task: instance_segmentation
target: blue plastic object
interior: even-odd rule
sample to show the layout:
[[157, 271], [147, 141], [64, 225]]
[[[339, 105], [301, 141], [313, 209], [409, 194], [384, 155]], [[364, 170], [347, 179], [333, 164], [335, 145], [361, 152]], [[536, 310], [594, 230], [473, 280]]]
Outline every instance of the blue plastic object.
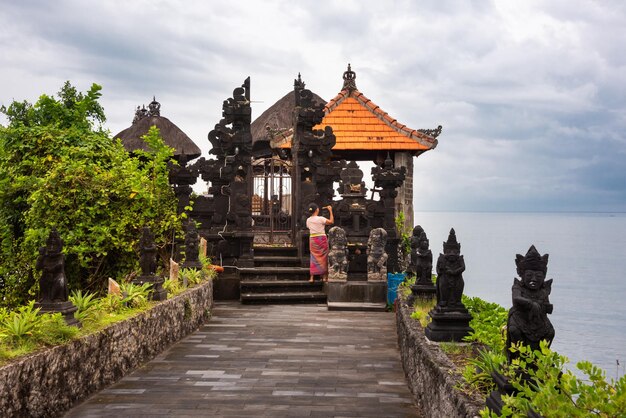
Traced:
[[397, 297], [397, 289], [400, 284], [404, 281], [405, 277], [405, 273], [388, 273], [387, 277], [388, 283], [387, 296], [387, 300], [388, 304], [393, 304]]

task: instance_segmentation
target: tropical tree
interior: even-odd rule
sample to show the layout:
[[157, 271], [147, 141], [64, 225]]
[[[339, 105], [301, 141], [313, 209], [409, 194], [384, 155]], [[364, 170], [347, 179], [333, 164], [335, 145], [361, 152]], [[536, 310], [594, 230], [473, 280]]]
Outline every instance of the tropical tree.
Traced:
[[71, 289], [96, 291], [103, 288], [107, 277], [120, 277], [137, 267], [136, 246], [142, 225], [151, 228], [161, 248], [165, 247], [173, 232], [180, 229], [180, 218], [176, 212], [176, 201], [168, 181], [168, 165], [174, 150], [164, 145], [157, 128], [152, 128], [144, 138], [152, 150], [130, 156], [119, 141], [112, 139], [103, 126], [106, 117], [99, 102], [101, 87], [95, 84], [83, 95], [67, 81], [56, 97], [44, 95], [33, 105], [25, 101], [13, 103], [0, 109], [8, 119], [7, 127], [0, 126], [0, 296], [4, 305], [16, 305], [32, 297], [37, 288], [35, 265], [39, 247], [44, 244], [49, 231], [55, 226], [63, 238], [66, 257], [66, 271]]

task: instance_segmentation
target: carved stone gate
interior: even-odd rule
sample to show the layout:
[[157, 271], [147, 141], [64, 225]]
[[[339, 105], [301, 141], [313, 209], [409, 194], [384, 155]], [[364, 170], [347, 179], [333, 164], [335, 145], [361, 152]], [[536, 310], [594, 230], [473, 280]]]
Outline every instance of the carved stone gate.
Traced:
[[275, 157], [254, 160], [253, 165], [253, 174], [252, 215], [254, 223], [253, 229], [255, 233], [254, 244], [277, 244], [292, 245], [292, 219], [293, 215], [292, 202], [293, 197], [292, 182], [292, 166], [290, 161], [285, 161]]

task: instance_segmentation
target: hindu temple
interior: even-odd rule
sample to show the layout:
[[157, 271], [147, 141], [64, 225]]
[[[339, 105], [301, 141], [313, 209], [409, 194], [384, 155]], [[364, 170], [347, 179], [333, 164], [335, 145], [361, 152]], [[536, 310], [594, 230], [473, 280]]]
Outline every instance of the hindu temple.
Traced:
[[[171, 167], [170, 180], [181, 202], [179, 210], [187, 206], [192, 186], [199, 179], [207, 184], [207, 192], [196, 198], [190, 216], [198, 225], [198, 234], [207, 240], [209, 255], [226, 270], [216, 283], [216, 299], [240, 299], [243, 303], [264, 302], [328, 302], [329, 308], [366, 309], [384, 308], [386, 300], [386, 273], [399, 272], [398, 247], [400, 239], [395, 224], [395, 217], [402, 211], [411, 227], [413, 223], [413, 159], [436, 147], [442, 126], [431, 129], [413, 129], [399, 122], [357, 89], [355, 71], [348, 65], [338, 94], [328, 102], [308, 89], [299, 73], [291, 90], [252, 122], [251, 80], [247, 78], [223, 103], [222, 118], [208, 134], [211, 158], [199, 158], [199, 148], [171, 122], [160, 115], [160, 104], [153, 100], [148, 109], [138, 107], [132, 126], [118, 134], [129, 151], [142, 147], [138, 140], [153, 125], [159, 127], [166, 143], [174, 148], [179, 165]], [[306, 207], [311, 203], [332, 207], [342, 244], [335, 243], [335, 254], [343, 254], [340, 279], [331, 279], [328, 283], [308, 282], [309, 251]], [[358, 162], [374, 163], [370, 173], [364, 173]]]

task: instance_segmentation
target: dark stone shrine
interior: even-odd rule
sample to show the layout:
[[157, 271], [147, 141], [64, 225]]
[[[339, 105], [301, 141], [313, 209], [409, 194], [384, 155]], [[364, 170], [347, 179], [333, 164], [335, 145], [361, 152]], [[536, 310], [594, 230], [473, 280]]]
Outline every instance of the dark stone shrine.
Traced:
[[[529, 347], [533, 350], [540, 350], [540, 341], [546, 341], [550, 347], [555, 335], [555, 331], [547, 315], [552, 313], [553, 307], [549, 300], [553, 279], [545, 280], [549, 255], [541, 255], [532, 244], [525, 256], [517, 254], [515, 259], [516, 269], [520, 279], [515, 278], [512, 288], [512, 306], [509, 312], [507, 327], [506, 354], [509, 365], [519, 355], [508, 350], [515, 344], [519, 344]], [[492, 373], [498, 389], [491, 393], [486, 402], [490, 410], [500, 414], [504, 405], [501, 396], [505, 394], [512, 395], [516, 391], [506, 377], [498, 373]], [[530, 411], [528, 416], [539, 417], [534, 411]], [[529, 377], [522, 376], [522, 380]]]
[[154, 241], [154, 237], [149, 227], [143, 227], [139, 245], [141, 275], [132, 280], [132, 283], [140, 285], [147, 283], [151, 283], [151, 292], [150, 297], [152, 300], [161, 301], [167, 299], [167, 292], [162, 286], [164, 282], [163, 278], [156, 275], [157, 261], [157, 249]]
[[429, 247], [429, 241], [422, 227], [419, 225], [413, 229], [411, 240], [411, 246], [410, 261], [408, 271], [409, 277], [415, 277], [415, 282], [411, 287], [412, 292], [407, 301], [411, 305], [416, 298], [426, 299], [430, 299], [434, 297], [436, 292], [436, 288], [432, 281], [432, 253]]
[[39, 256], [36, 265], [37, 270], [41, 270], [42, 274], [39, 281], [40, 287], [40, 299], [34, 306], [40, 309], [39, 313], [61, 313], [68, 325], [80, 326], [80, 322], [74, 318], [74, 313], [77, 309], [69, 299], [67, 280], [65, 274], [65, 255], [62, 253], [63, 241], [55, 228], [50, 233], [45, 246], [40, 247], [39, 252]]
[[429, 314], [432, 320], [425, 329], [425, 334], [431, 341], [460, 341], [472, 331], [469, 325], [471, 316], [461, 301], [464, 285], [462, 274], [465, 269], [464, 257], [460, 254], [460, 245], [457, 241], [455, 231], [451, 228], [448, 240], [443, 245], [444, 253], [439, 255], [436, 268], [437, 274], [436, 290], [437, 304]]
[[188, 221], [186, 226], [185, 241], [185, 260], [181, 267], [184, 268], [190, 268], [198, 270], [202, 269], [202, 264], [199, 260], [199, 242], [200, 238], [194, 220]]
[[206, 182], [210, 183], [208, 195], [198, 196], [191, 217], [200, 224], [200, 234], [207, 239], [210, 249], [210, 254], [218, 259], [220, 264], [244, 267], [253, 267], [253, 242], [254, 234], [252, 230], [252, 138], [250, 132], [251, 109], [250, 104], [250, 77], [241, 86], [233, 90], [233, 96], [222, 103], [222, 118], [208, 136], [212, 146], [210, 153], [217, 157], [213, 160], [199, 159], [193, 166]]

